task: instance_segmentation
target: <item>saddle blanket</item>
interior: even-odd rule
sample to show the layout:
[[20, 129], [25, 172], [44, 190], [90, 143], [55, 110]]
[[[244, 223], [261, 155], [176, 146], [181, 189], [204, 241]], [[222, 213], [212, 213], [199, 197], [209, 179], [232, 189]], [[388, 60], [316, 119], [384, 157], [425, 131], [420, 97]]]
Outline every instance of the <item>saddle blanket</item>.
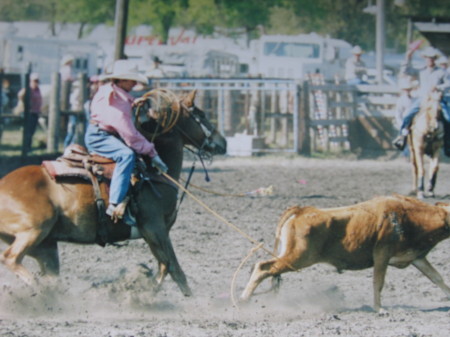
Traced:
[[54, 180], [58, 177], [79, 177], [90, 181], [89, 175], [86, 169], [82, 168], [68, 166], [66, 163], [60, 161], [54, 160], [56, 161], [43, 161], [42, 166], [46, 169], [49, 174]]

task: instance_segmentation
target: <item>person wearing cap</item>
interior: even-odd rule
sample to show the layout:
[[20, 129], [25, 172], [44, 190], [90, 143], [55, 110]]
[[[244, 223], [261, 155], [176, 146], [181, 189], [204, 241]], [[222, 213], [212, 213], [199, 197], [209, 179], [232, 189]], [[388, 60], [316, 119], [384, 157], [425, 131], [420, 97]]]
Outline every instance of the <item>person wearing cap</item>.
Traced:
[[67, 54], [66, 56], [65, 54], [61, 60], [61, 64], [59, 72], [61, 77], [61, 82], [68, 81], [72, 81], [74, 80], [73, 67], [73, 63], [75, 59], [73, 55]]
[[[68, 108], [72, 111], [77, 111], [81, 110], [79, 106], [78, 99], [81, 92], [78, 84], [75, 80], [75, 76], [73, 68], [73, 63], [75, 59], [73, 55], [68, 54], [63, 56], [61, 60], [61, 65], [59, 70], [61, 82], [70, 82], [70, 87], [71, 91], [69, 95], [69, 101], [70, 107]], [[75, 137], [77, 121], [77, 115], [71, 114], [67, 116], [66, 136], [63, 143], [65, 148], [75, 142]]]
[[345, 68], [345, 77], [347, 84], [353, 85], [368, 84], [368, 82], [363, 79], [367, 73], [366, 64], [362, 61], [361, 56], [363, 51], [359, 45], [352, 47], [352, 56], [346, 61]]
[[412, 94], [413, 86], [411, 79], [408, 77], [404, 77], [399, 82], [399, 89], [401, 90], [400, 94], [396, 103], [395, 112], [395, 119], [397, 128], [400, 130], [405, 115], [411, 106], [412, 102], [413, 102], [414, 98]]
[[88, 95], [88, 99], [86, 101], [83, 106], [83, 109], [85, 113], [86, 127], [89, 125], [90, 117], [91, 114], [90, 109], [91, 103], [93, 98], [97, 92], [100, 85], [101, 85], [100, 76], [96, 75], [92, 75], [89, 79]]
[[145, 74], [148, 78], [152, 79], [153, 78], [161, 78], [166, 76], [166, 75], [164, 71], [161, 67], [162, 61], [158, 56], [154, 56], [153, 59], [153, 67]]
[[[167, 172], [168, 168], [159, 156], [153, 143], [147, 140], [142, 134], [138, 132], [133, 122], [132, 113], [132, 106], [139, 103], [140, 99], [135, 100], [129, 93], [138, 82], [146, 84], [148, 79], [137, 71], [137, 67], [131, 65], [128, 60], [118, 60], [114, 62], [112, 73], [106, 77], [112, 81], [99, 87], [91, 103], [91, 118], [85, 137], [85, 143], [89, 151], [114, 160], [116, 164], [110, 185], [109, 204], [106, 213], [116, 220], [121, 215], [116, 213], [116, 206], [124, 200], [129, 190], [131, 176], [135, 165], [136, 154], [149, 156], [152, 160], [152, 165], [162, 172]], [[130, 225], [134, 224], [134, 220], [125, 213], [124, 221]]]
[[[423, 51], [422, 55], [425, 59], [426, 63], [423, 67], [418, 69], [411, 66], [411, 58], [416, 49], [409, 49], [407, 53], [405, 62], [402, 64], [400, 74], [407, 76], [419, 77], [419, 85], [417, 97], [412, 103], [410, 108], [403, 119], [399, 135], [394, 139], [393, 144], [397, 149], [402, 150], [405, 148], [407, 135], [409, 134], [409, 129], [412, 123], [414, 116], [419, 112], [420, 108], [421, 100], [426, 98], [430, 93], [444, 83], [444, 71], [436, 65], [436, 60], [439, 55], [438, 51], [432, 47], [428, 47]], [[447, 112], [447, 108], [441, 100], [441, 106], [445, 115]], [[450, 148], [446, 151], [446, 155], [450, 155]]]

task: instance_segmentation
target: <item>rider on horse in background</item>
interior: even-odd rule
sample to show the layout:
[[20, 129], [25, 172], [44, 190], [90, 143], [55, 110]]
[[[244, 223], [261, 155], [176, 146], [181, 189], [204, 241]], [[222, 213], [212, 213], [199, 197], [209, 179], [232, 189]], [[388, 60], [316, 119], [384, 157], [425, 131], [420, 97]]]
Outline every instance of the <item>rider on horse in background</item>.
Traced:
[[[444, 90], [446, 85], [445, 80], [445, 71], [436, 65], [436, 60], [439, 56], [439, 52], [435, 48], [429, 47], [423, 51], [422, 55], [426, 61], [426, 65], [423, 67], [418, 69], [411, 67], [411, 58], [416, 49], [411, 49], [407, 51], [405, 63], [402, 66], [401, 74], [405, 76], [415, 76], [419, 78], [419, 87], [417, 97], [411, 105], [409, 110], [404, 117], [399, 136], [393, 141], [393, 145], [399, 150], [403, 150], [406, 144], [406, 139], [414, 117], [419, 111], [422, 100], [426, 99], [433, 90]], [[444, 127], [444, 151], [447, 156], [450, 156], [450, 113], [448, 108], [444, 99], [441, 99], [441, 104]]]
[[[142, 103], [142, 99], [134, 99], [129, 93], [138, 82], [147, 84], [147, 78], [138, 72], [137, 67], [133, 67], [128, 60], [116, 60], [113, 66], [113, 73], [105, 77], [112, 81], [101, 86], [91, 102], [91, 119], [85, 135], [85, 143], [89, 151], [115, 161], [116, 165], [111, 180], [109, 196], [109, 204], [106, 213], [114, 219], [120, 217], [116, 208], [125, 198], [129, 189], [131, 176], [135, 166], [136, 154], [147, 155], [152, 159], [152, 165], [163, 172], [167, 172], [167, 167], [158, 154], [153, 143], [147, 140], [136, 128], [133, 122], [132, 111], [133, 106]], [[125, 216], [124, 221], [129, 224], [135, 224], [131, 216]]]

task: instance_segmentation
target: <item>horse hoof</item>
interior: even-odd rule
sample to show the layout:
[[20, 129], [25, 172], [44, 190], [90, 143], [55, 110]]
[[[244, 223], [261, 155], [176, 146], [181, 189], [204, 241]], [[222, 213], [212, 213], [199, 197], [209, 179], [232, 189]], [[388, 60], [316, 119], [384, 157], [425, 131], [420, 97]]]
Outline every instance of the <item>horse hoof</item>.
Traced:
[[191, 297], [193, 295], [192, 291], [188, 286], [186, 289], [185, 287], [182, 291], [183, 295], [186, 297]]
[[433, 192], [427, 192], [426, 197], [429, 198], [435, 198], [435, 193]]

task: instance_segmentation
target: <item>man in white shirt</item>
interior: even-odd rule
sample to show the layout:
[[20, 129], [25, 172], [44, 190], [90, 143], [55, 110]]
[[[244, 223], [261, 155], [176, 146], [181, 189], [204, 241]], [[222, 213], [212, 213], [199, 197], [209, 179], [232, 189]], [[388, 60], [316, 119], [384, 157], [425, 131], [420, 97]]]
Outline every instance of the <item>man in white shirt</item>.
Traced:
[[[411, 66], [411, 59], [415, 49], [408, 50], [406, 57], [406, 61], [402, 65], [401, 73], [406, 76], [413, 76], [419, 78], [419, 83], [418, 96], [411, 105], [411, 106], [408, 112], [405, 116], [402, 123], [399, 136], [394, 139], [393, 144], [398, 150], [403, 150], [406, 145], [406, 138], [409, 133], [409, 129], [412, 123], [414, 117], [420, 109], [421, 100], [427, 97], [432, 90], [439, 89], [439, 86], [443, 84], [444, 80], [444, 71], [436, 65], [436, 60], [440, 53], [435, 48], [429, 47], [423, 51], [422, 55], [426, 61], [426, 65], [418, 69]], [[446, 105], [441, 103], [443, 110], [447, 111]]]
[[366, 66], [364, 62], [362, 61], [361, 57], [363, 52], [359, 45], [352, 48], [352, 56], [346, 61], [345, 68], [345, 77], [347, 84], [354, 85], [364, 84], [368, 84], [368, 82], [364, 80], [364, 77], [367, 73]]

